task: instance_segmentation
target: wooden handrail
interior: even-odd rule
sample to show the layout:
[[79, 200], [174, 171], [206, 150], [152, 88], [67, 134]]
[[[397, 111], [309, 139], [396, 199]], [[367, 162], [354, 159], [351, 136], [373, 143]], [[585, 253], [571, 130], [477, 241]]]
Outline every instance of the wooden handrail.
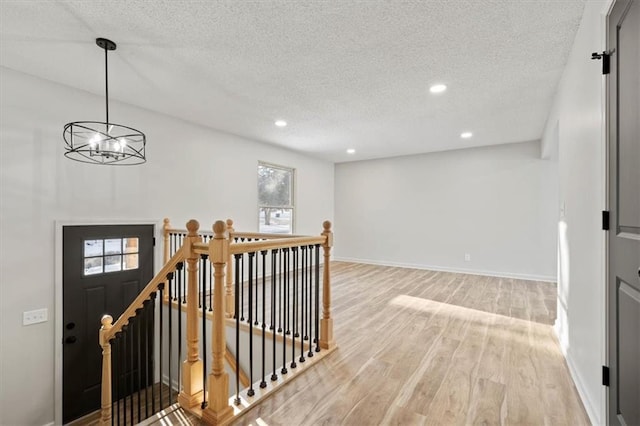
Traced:
[[[183, 234], [187, 235], [189, 231], [186, 229], [170, 228], [167, 230], [169, 234]], [[199, 235], [213, 235], [212, 231], [200, 230], [198, 232]]]
[[208, 256], [208, 247], [209, 247], [208, 243], [199, 242], [193, 244], [192, 247], [196, 254], [202, 255], [203, 254], [207, 254]]
[[170, 241], [170, 229], [171, 227], [169, 218], [164, 218], [163, 223], [163, 264], [166, 264], [171, 257], [170, 252], [169, 239]]
[[284, 234], [270, 233], [248, 232], [231, 232], [230, 235], [231, 238], [248, 238], [275, 239], [279, 239], [301, 237], [305, 235]]
[[[306, 245], [315, 245], [317, 244], [324, 245], [328, 238], [324, 235], [318, 236], [292, 237], [287, 239], [269, 240], [256, 241], [240, 243], [235, 243], [231, 242], [229, 245], [229, 250], [230, 254], [235, 254], [255, 252], [265, 250], [295, 247]], [[194, 243], [193, 246], [195, 253], [200, 254], [208, 254], [209, 247], [209, 243]]]
[[324, 244], [327, 238], [324, 236], [291, 237], [293, 238], [273, 240], [256, 241], [241, 243], [231, 243], [229, 246], [229, 250], [231, 254], [249, 253], [258, 251], [294, 247], [308, 245]]
[[[276, 239], [292, 238], [301, 237], [305, 235], [293, 234], [265, 233], [255, 232], [242, 232], [232, 231], [228, 233], [231, 239], [235, 238]], [[184, 229], [172, 228], [165, 228], [167, 235], [172, 234], [186, 234], [189, 232]], [[199, 231], [199, 235], [213, 235], [212, 231]]]
[[250, 381], [248, 377], [242, 368], [238, 369], [235, 358], [229, 350], [228, 345], [225, 354], [225, 359], [232, 371], [236, 372], [236, 374], [239, 374], [239, 379], [242, 386], [247, 387], [250, 385]]
[[130, 318], [134, 317], [136, 314], [136, 310], [142, 308], [143, 304], [157, 288], [160, 283], [165, 282], [169, 273], [174, 272], [178, 263], [184, 260], [187, 246], [183, 245], [163, 267], [160, 271], [145, 287], [117, 320], [112, 327], [105, 331], [104, 336], [105, 341], [108, 341], [112, 339], [116, 333], [121, 331], [123, 326], [128, 324]]

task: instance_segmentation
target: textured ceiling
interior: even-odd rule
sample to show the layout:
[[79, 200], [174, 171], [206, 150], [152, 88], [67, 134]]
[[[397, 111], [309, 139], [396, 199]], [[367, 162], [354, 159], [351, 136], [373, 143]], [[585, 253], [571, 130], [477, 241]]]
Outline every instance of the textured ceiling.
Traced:
[[[0, 2], [0, 65], [97, 94], [104, 95], [103, 55], [93, 42], [96, 37], [107, 37], [118, 43], [118, 50], [109, 56], [111, 98], [242, 136], [286, 147], [338, 162], [540, 139], [549, 109], [581, 17], [585, 0], [415, 1], [285, 1], [21, 1]], [[448, 84], [447, 92], [434, 97], [427, 88], [437, 82]], [[127, 122], [113, 107], [110, 115], [115, 122]], [[102, 119], [101, 109], [78, 119]], [[474, 137], [465, 141], [458, 136], [464, 131], [473, 131]], [[290, 123], [284, 129], [272, 125], [277, 118]], [[344, 151], [354, 147], [358, 152], [350, 157]]]

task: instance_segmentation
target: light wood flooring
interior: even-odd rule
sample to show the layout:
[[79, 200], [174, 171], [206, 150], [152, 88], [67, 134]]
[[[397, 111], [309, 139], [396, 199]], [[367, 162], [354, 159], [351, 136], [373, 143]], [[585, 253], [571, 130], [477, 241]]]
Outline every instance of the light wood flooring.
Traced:
[[[332, 262], [332, 312], [338, 349], [236, 421], [236, 425], [461, 425], [465, 424], [510, 425], [577, 425], [590, 424], [580, 401], [551, 327], [556, 317], [556, 285], [551, 283], [338, 262]], [[201, 424], [197, 418], [179, 409], [153, 424]]]
[[580, 425], [589, 423], [551, 327], [556, 317], [556, 285], [550, 283], [338, 262], [332, 262], [333, 315], [338, 350], [313, 368], [239, 419], [235, 424], [270, 425], [410, 425], [437, 424]]

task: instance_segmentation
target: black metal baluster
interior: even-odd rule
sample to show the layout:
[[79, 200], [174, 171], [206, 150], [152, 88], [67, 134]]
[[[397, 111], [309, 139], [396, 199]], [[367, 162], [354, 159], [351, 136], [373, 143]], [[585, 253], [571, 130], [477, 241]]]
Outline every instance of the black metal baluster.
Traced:
[[[141, 357], [141, 368], [139, 371], [139, 392], [142, 391], [144, 395], [144, 419], [148, 418], [148, 408], [149, 404], [148, 391], [148, 367], [150, 356], [148, 349], [148, 331], [150, 299], [143, 301], [141, 327], [141, 343], [142, 349], [138, 356]], [[139, 422], [143, 421], [142, 414], [139, 414], [138, 421]]]
[[[240, 258], [240, 297], [240, 310], [241, 308], [240, 315], [240, 320], [243, 321], [245, 320], [244, 315], [244, 256], [243, 254]], [[244, 238], [241, 238], [241, 241], [244, 241]], [[236, 312], [238, 312], [237, 309]]]
[[113, 340], [112, 351], [113, 355], [112, 355], [114, 370], [111, 377], [115, 377], [115, 386], [113, 392], [113, 398], [115, 403], [112, 403], [112, 424], [120, 425], [120, 377], [121, 373], [120, 358], [121, 347], [120, 346], [120, 337], [121, 333], [117, 332], [115, 335]]
[[315, 286], [315, 295], [316, 293], [315, 302], [315, 313], [314, 311], [315, 319], [315, 340], [316, 346], [315, 351], [320, 353], [319, 336], [319, 302], [320, 274], [320, 245], [316, 243], [315, 250]]
[[302, 307], [304, 314], [302, 331], [304, 332], [304, 340], [309, 340], [309, 278], [309, 254], [310, 254], [307, 250], [307, 246], [302, 246], [302, 250], [304, 254], [303, 259], [304, 264], [304, 268], [302, 270], [303, 277], [304, 295], [304, 306]]
[[[249, 279], [248, 286], [248, 311], [249, 319], [248, 317], [249, 331], [249, 362], [250, 384], [247, 395], [251, 397], [255, 395], [255, 392], [253, 388], [253, 304], [253, 283], [254, 275], [253, 271], [255, 252], [250, 252], [248, 255], [248, 275]], [[239, 370], [239, 365], [237, 367]]]
[[264, 388], [268, 385], [265, 380], [265, 372], [266, 356], [265, 352], [266, 342], [266, 280], [266, 256], [268, 252], [267, 250], [261, 251], [262, 259], [262, 380], [260, 384], [260, 388]]
[[178, 307], [177, 316], [177, 346], [178, 350], [177, 359], [177, 388], [176, 392], [179, 396], [181, 389], [181, 378], [182, 350], [183, 343], [182, 334], [182, 306], [181, 301], [182, 293], [182, 286], [184, 266], [183, 262], [179, 262], [176, 266], [177, 270], [177, 279], [178, 297], [177, 309]]
[[[280, 310], [281, 308], [281, 316], [283, 319], [284, 326], [283, 330], [286, 330], [286, 312], [288, 311], [287, 296], [287, 290], [286, 292], [287, 287], [289, 272], [288, 258], [289, 254], [289, 248], [283, 248], [281, 252], [281, 264], [283, 267], [280, 271], [281, 276], [284, 287], [283, 294], [284, 292], [283, 298], [281, 302], [284, 300], [284, 307], [281, 303]], [[282, 363], [281, 374], [287, 374], [288, 372], [286, 365], [286, 345], [287, 341], [286, 336], [283, 332], [282, 339]]]
[[[182, 275], [182, 304], [186, 304], [186, 286], [187, 282], [186, 275], [186, 268], [182, 267], [184, 268], [179, 268]], [[184, 244], [184, 240], [186, 236], [186, 234], [182, 234], [181, 248]]]
[[240, 404], [239, 390], [240, 386], [239, 380], [240, 360], [239, 362], [240, 346], [240, 323], [241, 319], [239, 314], [240, 275], [241, 260], [244, 254], [234, 254], [235, 266], [235, 289], [234, 293], [236, 326], [235, 333], [236, 342], [235, 353], [236, 370], [235, 374], [236, 382], [236, 396], [233, 402], [237, 405]]
[[[133, 358], [137, 358], [137, 376], [138, 380], [137, 387], [137, 405], [138, 413], [137, 422], [140, 422], [141, 402], [141, 395], [140, 393], [141, 387], [141, 335], [142, 309], [135, 310], [136, 320], [133, 325], [135, 330], [136, 330], [135, 334], [136, 346], [137, 352], [135, 353]], [[135, 382], [135, 376], [134, 379], [134, 384]]]
[[308, 299], [309, 303], [307, 311], [307, 318], [309, 341], [309, 346], [307, 356], [309, 358], [314, 357], [312, 345], [313, 331], [313, 324], [312, 320], [313, 316], [313, 263], [313, 245], [308, 245], [308, 269], [309, 275], [308, 280]]
[[[149, 358], [149, 364], [147, 367], [147, 386], [151, 387], [151, 414], [155, 413], [156, 395], [154, 390], [155, 380], [155, 361], [156, 357], [154, 349], [155, 333], [156, 294], [155, 290], [151, 295], [151, 299], [149, 305], [149, 321], [147, 324], [147, 336], [149, 336], [147, 343], [147, 355]], [[162, 300], [162, 294], [159, 299]]]
[[[281, 251], [278, 264], [279, 265], [278, 284], [278, 304], [280, 308], [277, 317], [279, 321], [278, 326], [277, 332], [283, 332], [282, 324], [283, 320], [282, 314], [283, 316], [282, 303], [282, 291], [283, 269], [283, 256]], [[276, 305], [273, 307], [276, 308]]]
[[197, 285], [198, 291], [198, 298], [197, 296], [198, 302], [198, 308], [202, 308], [204, 297], [199, 296], [205, 293], [206, 291], [204, 283], [204, 277], [201, 273], [197, 278], [198, 282], [198, 287]]
[[285, 304], [285, 335], [291, 335], [291, 295], [290, 291], [291, 283], [291, 259], [290, 254], [293, 249], [287, 248], [284, 249], [286, 258], [285, 263], [285, 271], [286, 271], [284, 288], [285, 286], [285, 298], [284, 296]]
[[271, 329], [274, 330], [272, 337], [273, 347], [273, 367], [271, 379], [272, 381], [276, 381], [278, 378], [276, 371], [276, 345], [277, 341], [275, 333], [276, 311], [276, 287], [277, 283], [276, 278], [277, 256], [279, 250], [274, 248], [271, 252], [272, 273], [271, 294]]
[[[209, 279], [209, 304], [208, 311], [212, 313], [213, 307], [212, 299], [213, 293], [213, 268], [210, 268], [208, 277]], [[234, 319], [235, 317], [235, 312], [234, 314]]]
[[301, 246], [302, 263], [301, 274], [301, 307], [302, 307], [301, 314], [300, 342], [300, 353], [299, 362], [305, 362], [304, 351], [304, 340], [308, 339], [304, 334], [306, 330], [305, 325], [305, 316], [306, 298], [305, 294], [306, 284], [306, 246]]
[[[172, 325], [172, 321], [173, 313], [171, 292], [174, 275], [172, 272], [167, 275], [167, 279], [169, 283], [168, 290], [168, 295], [169, 301], [167, 314], [168, 316], [168, 337], [167, 335], [168, 343], [168, 357], [167, 355], [168, 361], [169, 395], [168, 405], [172, 404], [172, 339], [173, 332]], [[162, 387], [162, 374], [160, 380], [160, 384]], [[161, 409], [163, 408], [161, 404]]]
[[126, 355], [127, 351], [128, 327], [129, 326], [125, 325], [122, 328], [122, 334], [121, 338], [122, 346], [122, 352], [121, 356], [122, 362], [122, 371], [123, 375], [122, 380], [123, 395], [122, 400], [123, 405], [122, 410], [122, 421], [123, 425], [127, 425], [127, 398], [128, 392], [127, 369], [127, 359]]
[[299, 336], [297, 331], [298, 327], [297, 322], [297, 313], [298, 297], [297, 293], [298, 279], [298, 247], [292, 247], [291, 250], [293, 254], [293, 284], [292, 323], [292, 351], [291, 349], [292, 361], [290, 367], [293, 369], [297, 367], [295, 355], [295, 345], [296, 337]]
[[[255, 289], [254, 293], [255, 301], [255, 308], [254, 325], [257, 326], [259, 325], [259, 317], [258, 313], [259, 301], [259, 256], [255, 256], [255, 267], [254, 271], [255, 277]], [[254, 255], [258, 253], [255, 251]]]
[[[207, 332], [206, 325], [207, 321], [206, 293], [204, 290], [202, 294], [202, 342], [203, 376], [203, 400], [200, 407], [204, 410], [207, 406], [207, 395], [206, 391], [207, 381]], [[208, 255], [206, 254], [201, 254], [201, 277], [204, 289], [206, 288], [206, 279], [207, 275], [206, 270]]]
[[129, 353], [130, 363], [129, 378], [130, 390], [129, 394], [130, 400], [130, 424], [133, 425], [135, 424], [133, 419], [134, 413], [134, 402], [133, 398], [135, 385], [134, 384], [134, 344], [135, 322], [135, 317], [131, 317], [129, 321], [129, 342], [130, 348]]
[[[159, 370], [160, 374], [159, 385], [159, 407], [158, 411], [162, 411], [162, 387], [163, 365], [163, 344], [164, 326], [163, 322], [164, 300], [164, 290], [165, 284], [161, 282], [158, 287], [160, 293], [159, 324]], [[152, 410], [155, 414], [155, 398], [153, 392], [155, 385], [155, 366], [152, 364]], [[153, 338], [151, 344], [152, 351], [154, 349]], [[155, 312], [155, 305], [152, 306]], [[155, 335], [152, 332], [152, 337]]]

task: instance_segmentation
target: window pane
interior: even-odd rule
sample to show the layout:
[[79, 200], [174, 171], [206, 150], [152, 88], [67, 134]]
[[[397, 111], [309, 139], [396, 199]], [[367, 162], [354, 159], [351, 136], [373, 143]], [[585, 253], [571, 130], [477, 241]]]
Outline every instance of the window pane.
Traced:
[[292, 209], [271, 208], [261, 207], [259, 210], [259, 232], [270, 233], [292, 233]]
[[103, 252], [103, 240], [84, 240], [84, 257], [102, 256]]
[[123, 270], [127, 270], [136, 269], [138, 268], [138, 254], [136, 253], [134, 254], [130, 254], [124, 255], [124, 261]]
[[96, 257], [94, 258], [84, 258], [84, 275], [90, 275], [99, 274], [103, 272], [103, 257]]
[[105, 240], [105, 254], [118, 254], [122, 253], [122, 239], [109, 239]]
[[292, 205], [292, 196], [293, 170], [277, 168], [264, 165], [258, 165], [258, 183], [259, 203], [260, 205], [288, 207]]
[[122, 268], [122, 256], [120, 255], [117, 255], [113, 256], [105, 256], [104, 259], [104, 270], [105, 272], [109, 272], [120, 271]]
[[124, 248], [123, 253], [135, 253], [139, 252], [138, 246], [138, 242], [139, 242], [138, 238], [126, 238], [124, 239], [123, 240], [123, 244]]

